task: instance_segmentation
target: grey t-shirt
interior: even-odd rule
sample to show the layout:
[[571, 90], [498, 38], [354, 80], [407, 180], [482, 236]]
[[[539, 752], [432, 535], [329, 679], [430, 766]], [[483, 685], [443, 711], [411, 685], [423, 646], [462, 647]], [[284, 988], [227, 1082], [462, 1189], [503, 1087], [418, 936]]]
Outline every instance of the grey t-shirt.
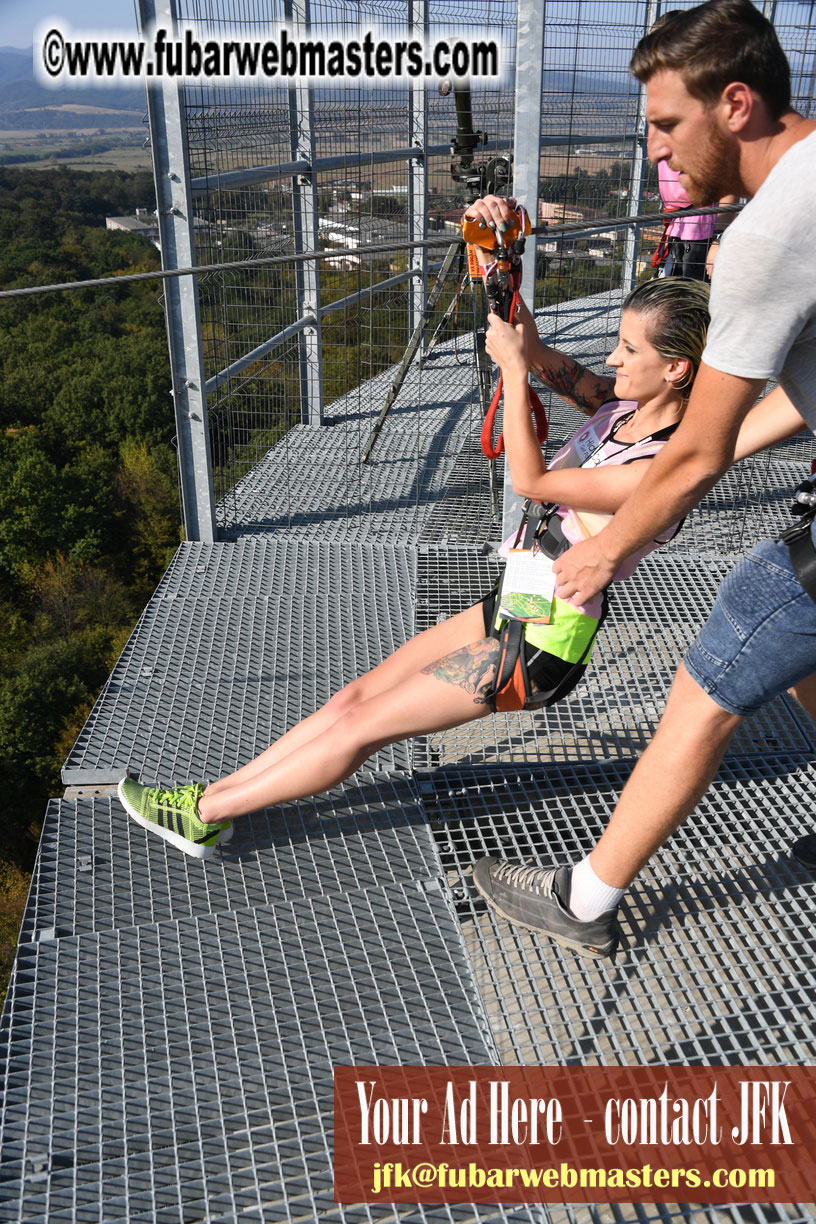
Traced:
[[777, 163], [752, 200], [726, 230], [714, 269], [711, 292], [711, 325], [702, 359], [715, 370], [747, 378], [777, 378], [811, 429], [816, 433], [816, 131], [792, 146]]

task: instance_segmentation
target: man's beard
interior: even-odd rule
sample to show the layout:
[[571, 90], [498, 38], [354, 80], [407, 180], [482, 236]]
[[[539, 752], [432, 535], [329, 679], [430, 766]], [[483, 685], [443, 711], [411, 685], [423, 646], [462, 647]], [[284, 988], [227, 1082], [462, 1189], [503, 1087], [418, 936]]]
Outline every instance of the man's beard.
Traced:
[[693, 176], [686, 170], [684, 184], [691, 204], [699, 206], [712, 205], [728, 194], [742, 195], [742, 188], [739, 177], [739, 158], [737, 146], [717, 128], [712, 125], [706, 146], [700, 151]]

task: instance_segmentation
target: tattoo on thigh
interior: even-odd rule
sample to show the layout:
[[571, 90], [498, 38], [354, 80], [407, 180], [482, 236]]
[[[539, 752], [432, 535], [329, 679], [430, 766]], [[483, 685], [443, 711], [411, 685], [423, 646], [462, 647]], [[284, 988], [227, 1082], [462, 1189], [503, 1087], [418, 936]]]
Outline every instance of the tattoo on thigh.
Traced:
[[489, 638], [468, 645], [422, 668], [422, 674], [433, 675], [443, 682], [461, 687], [467, 692], [474, 695], [474, 704], [486, 704], [488, 699], [485, 694], [489, 692], [493, 682], [499, 653], [499, 644], [495, 639]]

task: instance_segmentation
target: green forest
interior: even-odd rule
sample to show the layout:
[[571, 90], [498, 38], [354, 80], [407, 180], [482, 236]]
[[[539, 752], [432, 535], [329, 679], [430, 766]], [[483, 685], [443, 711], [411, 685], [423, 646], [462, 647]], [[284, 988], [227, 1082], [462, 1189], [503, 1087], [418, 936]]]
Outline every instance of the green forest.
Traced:
[[[47, 799], [62, 793], [59, 769], [135, 622], [180, 539], [172, 402], [159, 280], [121, 286], [14, 298], [0, 302], [0, 617], [5, 628], [0, 639], [0, 777], [5, 798], [0, 841], [0, 988], [5, 986]], [[130, 213], [154, 199], [150, 174], [15, 171], [0, 169], [0, 287], [7, 289], [158, 269], [159, 252], [143, 238], [105, 229], [105, 216]]]

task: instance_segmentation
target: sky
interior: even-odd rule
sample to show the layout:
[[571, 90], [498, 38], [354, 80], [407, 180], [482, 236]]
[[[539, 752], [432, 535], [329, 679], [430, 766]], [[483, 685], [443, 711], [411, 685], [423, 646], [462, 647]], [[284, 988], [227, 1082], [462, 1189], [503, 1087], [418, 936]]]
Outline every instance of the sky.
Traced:
[[59, 19], [59, 24], [78, 30], [98, 31], [136, 31], [136, 22], [134, 14], [134, 0], [0, 0], [0, 46], [15, 47], [26, 49], [32, 45], [33, 31], [42, 22], [52, 17]]

